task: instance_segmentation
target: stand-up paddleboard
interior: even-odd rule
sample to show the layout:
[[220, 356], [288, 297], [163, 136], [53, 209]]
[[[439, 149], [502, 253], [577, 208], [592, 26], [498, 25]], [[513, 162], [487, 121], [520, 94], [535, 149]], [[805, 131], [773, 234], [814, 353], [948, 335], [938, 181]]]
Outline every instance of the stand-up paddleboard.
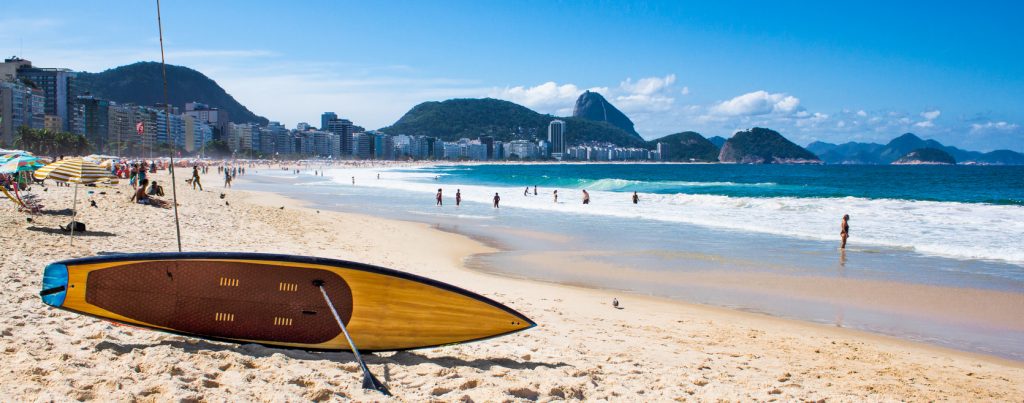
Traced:
[[351, 350], [332, 312], [336, 312], [358, 348], [365, 351], [404, 350], [480, 340], [531, 328], [535, 323], [514, 310], [487, 298], [454, 286], [411, 274], [374, 266], [338, 260], [297, 256], [248, 253], [151, 253], [101, 256], [55, 262], [45, 268], [41, 297], [50, 306], [130, 325], [216, 340], [305, 349]]

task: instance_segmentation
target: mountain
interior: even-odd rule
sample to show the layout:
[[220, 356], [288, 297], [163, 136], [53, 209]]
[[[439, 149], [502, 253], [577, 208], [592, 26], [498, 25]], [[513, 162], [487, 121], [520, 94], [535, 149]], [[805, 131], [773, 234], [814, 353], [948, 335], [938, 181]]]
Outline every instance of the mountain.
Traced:
[[937, 148], [922, 148], [911, 151], [891, 163], [897, 165], [936, 164], [956, 164], [956, 160], [948, 153]]
[[724, 145], [727, 140], [727, 139], [724, 138], [720, 136], [714, 136], [707, 139], [717, 148], [721, 149]]
[[[99, 73], [79, 72], [76, 81], [82, 93], [87, 92], [97, 97], [121, 103], [130, 103], [149, 106], [163, 103], [163, 80], [160, 62], [140, 62], [107, 70]], [[257, 122], [265, 126], [269, 120], [255, 114], [237, 101], [214, 81], [201, 73], [186, 67], [171, 65], [167, 65], [168, 95], [170, 104], [184, 110], [184, 103], [195, 101], [219, 108], [227, 112], [231, 121], [237, 123]]]
[[[823, 162], [830, 164], [879, 164], [879, 159], [878, 152], [885, 146], [875, 143], [869, 143], [849, 142], [840, 145], [836, 145], [827, 151], [821, 153], [815, 152]], [[809, 144], [808, 150], [812, 150]]]
[[835, 149], [839, 146], [836, 144], [818, 141], [814, 141], [805, 148], [809, 151], [819, 156], [824, 153]]
[[983, 164], [998, 165], [1024, 165], [1024, 154], [1008, 150], [996, 150], [991, 152], [982, 154], [977, 158], [969, 162], [974, 162]]
[[669, 135], [655, 140], [648, 141], [649, 147], [653, 149], [660, 143], [662, 144], [662, 155], [661, 157], [663, 161], [694, 161], [711, 162], [718, 161], [719, 148], [710, 141], [698, 133], [689, 131]]
[[879, 151], [878, 155], [880, 163], [891, 163], [910, 152], [918, 149], [927, 148], [942, 149], [943, 145], [933, 140], [924, 140], [911, 133], [906, 133], [892, 140]]
[[646, 147], [646, 142], [637, 136], [608, 123], [573, 117], [559, 118], [538, 113], [525, 107], [508, 101], [486, 98], [484, 99], [452, 99], [440, 102], [436, 101], [426, 102], [417, 105], [404, 114], [396, 123], [380, 130], [389, 134], [424, 135], [440, 137], [443, 141], [455, 141], [461, 138], [475, 138], [481, 135], [489, 135], [500, 141], [543, 139], [547, 138], [548, 123], [556, 118], [566, 121], [565, 134], [566, 144], [575, 144], [592, 141], [613, 143], [627, 147]]
[[627, 132], [642, 140], [639, 134], [635, 131], [634, 124], [629, 118], [610, 103], [600, 94], [588, 90], [579, 96], [574, 106], [573, 117], [595, 121], [606, 122]]
[[820, 163], [819, 158], [812, 153], [786, 139], [777, 132], [769, 129], [755, 127], [749, 130], [738, 132], [724, 144], [718, 158], [722, 162], [745, 163], [753, 163], [757, 164], [766, 163]]

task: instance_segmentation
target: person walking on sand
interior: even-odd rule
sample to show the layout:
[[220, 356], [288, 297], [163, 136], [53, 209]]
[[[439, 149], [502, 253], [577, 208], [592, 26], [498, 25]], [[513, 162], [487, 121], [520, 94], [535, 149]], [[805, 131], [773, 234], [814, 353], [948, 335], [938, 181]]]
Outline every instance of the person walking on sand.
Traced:
[[633, 204], [638, 204], [639, 199], [638, 195], [636, 191], [635, 190], [632, 196], [632, 200]]
[[559, 191], [555, 190], [553, 192], [554, 203], [558, 204], [558, 192]]
[[460, 189], [457, 189], [455, 200], [456, 200], [456, 205], [459, 206], [460, 206], [461, 202], [461, 193]]
[[493, 198], [493, 207], [495, 208], [499, 208], [499, 206], [500, 198], [498, 193], [495, 193], [494, 197]]
[[441, 206], [443, 205], [442, 200], [442, 190], [443, 189], [439, 188], [436, 195], [436, 204], [437, 206]]
[[198, 186], [200, 191], [204, 190], [203, 189], [200, 180], [200, 176], [198, 168], [199, 167], [195, 165], [193, 166], [192, 183], [192, 187], [194, 191], [197, 185]]
[[537, 194], [538, 196], [537, 187], [535, 184], [533, 191], [533, 193], [536, 197]]
[[225, 182], [224, 187], [227, 188], [231, 187], [231, 182], [232, 178], [231, 171], [227, 169], [226, 168], [224, 172], [225, 176]]
[[845, 248], [849, 234], [849, 223], [848, 223], [850, 216], [847, 214], [843, 216], [841, 223], [841, 230], [840, 234], [841, 240], [841, 244], [840, 249], [846, 250]]
[[588, 205], [590, 202], [590, 196], [588, 192], [584, 189], [582, 190], [583, 196], [583, 204]]

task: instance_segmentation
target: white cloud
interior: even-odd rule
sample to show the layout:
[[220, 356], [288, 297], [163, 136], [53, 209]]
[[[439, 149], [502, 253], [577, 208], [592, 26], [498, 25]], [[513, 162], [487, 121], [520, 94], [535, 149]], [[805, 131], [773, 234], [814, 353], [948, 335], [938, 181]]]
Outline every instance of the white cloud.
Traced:
[[[575, 101], [584, 90], [574, 84], [560, 84], [550, 81], [533, 87], [520, 86], [491, 89], [486, 95], [490, 97], [507, 100], [525, 106], [543, 113], [549, 113], [559, 115], [571, 114]], [[595, 92], [607, 94], [609, 90], [605, 87], [596, 87], [588, 90]]]
[[681, 91], [681, 94], [684, 95], [688, 95], [690, 94], [690, 90], [688, 86], [684, 86]]
[[914, 124], [915, 127], [926, 128], [931, 128], [935, 126], [933, 122], [930, 120], [926, 120], [924, 121], [918, 122]]
[[920, 115], [928, 121], [930, 121], [934, 120], [940, 116], [942, 111], [938, 110], [932, 110], [930, 111], [926, 111], [921, 113]]
[[669, 74], [664, 77], [650, 77], [640, 79], [634, 82], [630, 77], [620, 83], [620, 87], [628, 93], [638, 95], [651, 95], [660, 92], [675, 83], [677, 77], [673, 74]]
[[984, 132], [999, 131], [1012, 131], [1018, 129], [1019, 125], [1003, 121], [995, 122], [990, 121], [982, 124], [975, 123], [971, 125], [971, 132], [974, 133]]
[[738, 96], [713, 106], [709, 109], [713, 114], [723, 116], [751, 116], [771, 114], [788, 114], [798, 111], [801, 102], [798, 98], [782, 93], [769, 93], [763, 90], [759, 90]]
[[866, 117], [867, 115], [867, 113], [863, 110], [858, 110], [856, 114], [861, 117]]

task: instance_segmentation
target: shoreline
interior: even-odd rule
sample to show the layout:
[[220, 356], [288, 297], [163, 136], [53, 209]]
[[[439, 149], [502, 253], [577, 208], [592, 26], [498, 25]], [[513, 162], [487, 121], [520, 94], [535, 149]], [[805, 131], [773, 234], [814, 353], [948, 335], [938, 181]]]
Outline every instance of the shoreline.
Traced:
[[[1020, 401], [1024, 396], [1024, 363], [810, 323], [650, 297], [518, 279], [484, 273], [465, 267], [466, 257], [495, 249], [465, 236], [441, 231], [424, 224], [303, 207], [301, 202], [281, 194], [218, 189], [213, 180], [205, 193], [178, 186], [183, 242], [186, 250], [257, 251], [322, 256], [370, 263], [422, 275], [459, 286], [509, 305], [540, 324], [534, 329], [487, 341], [430, 349], [367, 356], [369, 368], [397, 395], [392, 399], [359, 389], [359, 370], [349, 353], [317, 353], [213, 342], [120, 326], [43, 306], [37, 296], [40, 271], [49, 261], [110, 251], [140, 252], [176, 249], [171, 211], [128, 203], [126, 186], [98, 188], [79, 200], [80, 218], [90, 229], [69, 248], [66, 234], [28, 228], [51, 228], [68, 217], [48, 214], [36, 216], [31, 224], [10, 206], [0, 208], [0, 220], [11, 229], [0, 234], [4, 245], [0, 276], [10, 289], [0, 297], [0, 349], [9, 372], [0, 378], [0, 388], [30, 400], [104, 399], [121, 400], [202, 399], [206, 400], [468, 400], [481, 401], [570, 399], [648, 401], [682, 399], [781, 400], [987, 400]], [[70, 206], [70, 189], [51, 186], [39, 195], [51, 210]], [[622, 301], [624, 310], [610, 307], [613, 295]], [[88, 200], [96, 200], [99, 208], [87, 208]]]
[[[471, 262], [476, 257], [508, 251], [502, 245], [500, 241], [462, 232], [435, 224], [376, 216], [362, 213], [330, 210], [334, 213], [421, 226], [425, 229], [454, 235], [478, 244], [482, 249], [462, 257], [458, 266], [460, 270], [486, 276], [535, 284], [542, 284], [558, 287], [567, 287], [597, 294], [602, 297], [609, 298], [626, 294], [632, 298], [643, 299], [650, 303], [674, 305], [693, 310], [709, 310], [720, 314], [724, 313], [738, 315], [746, 319], [758, 319], [772, 321], [781, 321], [791, 325], [800, 325], [809, 326], [817, 331], [834, 332], [838, 335], [847, 334], [894, 343], [906, 343], [910, 345], [949, 354], [961, 355], [967, 358], [983, 360], [998, 364], [1024, 368], [1024, 360], [1017, 360], [984, 353], [967, 351], [856, 329], [837, 327], [821, 323], [778, 316], [767, 313], [755, 312], [687, 301], [669, 297], [643, 294], [630, 291], [528, 277], [524, 275], [518, 276], [495, 270], [488, 270], [481, 268], [473, 268]], [[274, 192], [250, 190], [244, 192], [263, 197], [274, 197], [286, 199], [296, 208], [313, 209], [312, 203]], [[914, 285], [913, 287], [936, 288], [928, 285]]]

